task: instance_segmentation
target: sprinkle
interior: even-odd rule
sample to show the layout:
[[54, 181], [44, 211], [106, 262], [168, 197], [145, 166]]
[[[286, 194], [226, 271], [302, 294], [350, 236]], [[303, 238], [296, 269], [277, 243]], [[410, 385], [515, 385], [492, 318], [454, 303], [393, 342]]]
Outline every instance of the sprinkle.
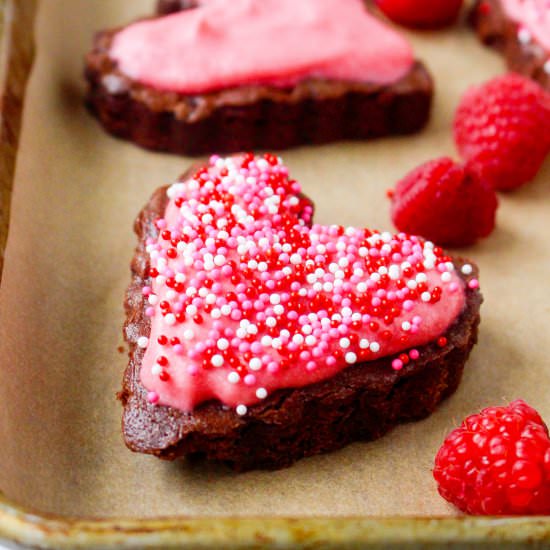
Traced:
[[351, 364], [352, 364], [356, 363], [357, 359], [357, 355], [353, 352], [347, 352], [345, 355], [345, 359], [346, 363]]
[[254, 371], [257, 371], [261, 369], [262, 365], [262, 363], [260, 359], [258, 358], [252, 358], [249, 363], [249, 368]]
[[256, 390], [256, 397], [259, 399], [264, 399], [266, 398], [268, 393], [266, 389], [262, 387]]
[[240, 377], [238, 373], [234, 371], [231, 371], [227, 376], [228, 381], [232, 384], [236, 384], [240, 381]]
[[143, 348], [147, 348], [148, 344], [149, 344], [149, 340], [147, 337], [143, 336], [142, 336], [138, 338], [137, 343], [138, 347]]
[[472, 274], [473, 270], [473, 269], [472, 265], [468, 264], [464, 264], [461, 269], [461, 271], [464, 275], [468, 275]]
[[212, 356], [211, 360], [211, 364], [215, 367], [220, 367], [224, 364], [224, 360], [223, 356], [219, 354], [216, 354]]
[[468, 287], [471, 289], [475, 289], [479, 288], [479, 282], [476, 278], [472, 279], [468, 282]]
[[531, 42], [532, 38], [531, 34], [529, 30], [523, 27], [519, 29], [518, 34], [518, 39], [520, 43], [525, 45]]
[[403, 367], [403, 361], [400, 359], [394, 359], [392, 362], [392, 368], [397, 371], [401, 370]]
[[245, 404], [240, 404], [235, 408], [236, 412], [239, 416], [244, 416], [247, 412], [248, 410]]
[[149, 403], [154, 405], [158, 403], [159, 399], [159, 395], [155, 392], [153, 391], [151, 391], [147, 393], [147, 400]]

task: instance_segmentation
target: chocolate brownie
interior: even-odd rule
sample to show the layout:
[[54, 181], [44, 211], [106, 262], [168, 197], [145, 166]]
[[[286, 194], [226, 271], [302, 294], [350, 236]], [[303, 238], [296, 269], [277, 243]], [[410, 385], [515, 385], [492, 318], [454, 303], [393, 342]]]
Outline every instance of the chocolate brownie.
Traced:
[[189, 9], [197, 6], [200, 0], [159, 0], [157, 4], [157, 13], [164, 15], [177, 12], [185, 9]]
[[[476, 278], [476, 270], [461, 260], [454, 260], [460, 278], [464, 281], [465, 291], [464, 307], [442, 336], [415, 350], [414, 361], [407, 362], [407, 351], [348, 366], [330, 378], [301, 387], [276, 389], [263, 400], [248, 407], [244, 415], [215, 399], [201, 403], [189, 413], [174, 407], [151, 403], [140, 379], [144, 350], [138, 344], [139, 338], [151, 333], [151, 319], [146, 313], [147, 304], [142, 291], [144, 286], [151, 286], [149, 255], [145, 246], [158, 238], [157, 220], [163, 216], [168, 202], [166, 187], [157, 190], [136, 220], [135, 229], [138, 236], [138, 245], [132, 263], [133, 278], [127, 292], [125, 305], [127, 316], [124, 335], [129, 345], [129, 363], [124, 375], [122, 391], [119, 396], [124, 406], [123, 429], [126, 444], [133, 451], [150, 454], [170, 460], [186, 455], [195, 455], [226, 463], [236, 470], [263, 468], [274, 469], [288, 466], [300, 458], [338, 449], [354, 441], [369, 441], [381, 436], [397, 424], [423, 418], [432, 413], [440, 402], [455, 391], [460, 381], [465, 361], [477, 339], [481, 296], [476, 284], [466, 284]], [[395, 361], [405, 361], [397, 370]]]
[[[110, 134], [133, 141], [144, 148], [181, 154], [198, 155], [207, 153], [265, 149], [277, 150], [305, 144], [319, 144], [345, 139], [363, 140], [394, 134], [409, 134], [421, 130], [428, 120], [432, 101], [433, 83], [430, 74], [420, 62], [414, 60], [405, 74], [388, 84], [358, 81], [305, 78], [297, 83], [281, 86], [250, 84], [210, 90], [203, 93], [178, 93], [147, 85], [123, 73], [110, 55], [110, 49], [119, 29], [97, 33], [92, 51], [87, 55], [85, 72], [88, 83], [87, 106]], [[173, 9], [172, 3], [161, 6], [164, 10]]]
[[[529, 77], [538, 82], [549, 91], [550, 89], [550, 53], [535, 39], [531, 35], [526, 29], [522, 29], [518, 23], [508, 17], [502, 4], [501, 0], [477, 0], [470, 15], [470, 20], [480, 39], [486, 44], [500, 51], [505, 57], [509, 67], [514, 71]], [[550, 21], [550, 9], [546, 16]]]

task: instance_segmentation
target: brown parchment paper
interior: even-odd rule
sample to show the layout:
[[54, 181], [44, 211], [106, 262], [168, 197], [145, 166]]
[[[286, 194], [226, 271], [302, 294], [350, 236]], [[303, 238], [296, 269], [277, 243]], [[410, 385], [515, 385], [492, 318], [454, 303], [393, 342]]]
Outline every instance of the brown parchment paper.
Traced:
[[[463, 252], [480, 265], [485, 299], [479, 343], [468, 363], [460, 390], [426, 421], [400, 427], [377, 442], [354, 444], [339, 452], [304, 460], [284, 471], [235, 474], [220, 466], [161, 462], [154, 458], [133, 454], [124, 447], [120, 432], [121, 407], [114, 399], [127, 358], [121, 351], [122, 302], [135, 240], [131, 228], [134, 217], [157, 186], [173, 181], [193, 160], [151, 153], [107, 136], [83, 108], [82, 57], [91, 44], [92, 31], [121, 24], [152, 10], [152, 0], [42, 0], [37, 27], [38, 55], [27, 98], [14, 194], [11, 226], [0, 300], [0, 488], [13, 500], [41, 511], [80, 516], [233, 515], [452, 515], [456, 512], [437, 495], [431, 475], [432, 459], [445, 434], [469, 413], [522, 396], [550, 420], [550, 352], [549, 247], [550, 167], [548, 162], [536, 181], [513, 194], [502, 196], [498, 228], [489, 239]], [[293, 173], [316, 203], [318, 221], [392, 229], [385, 190], [414, 165], [437, 156], [454, 153], [450, 129], [453, 108], [466, 87], [503, 71], [501, 58], [480, 46], [466, 28], [410, 35], [419, 54], [435, 74], [437, 93], [432, 121], [426, 131], [414, 137], [296, 149], [282, 155]]]

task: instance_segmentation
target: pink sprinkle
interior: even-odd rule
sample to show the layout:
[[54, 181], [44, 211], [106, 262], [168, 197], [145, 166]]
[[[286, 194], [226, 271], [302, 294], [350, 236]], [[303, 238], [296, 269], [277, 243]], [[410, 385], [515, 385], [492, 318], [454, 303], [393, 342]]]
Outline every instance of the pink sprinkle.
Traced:
[[474, 278], [469, 281], [468, 286], [471, 289], [475, 289], [479, 288], [479, 282], [478, 280]]
[[153, 405], [159, 402], [159, 396], [156, 392], [152, 391], [147, 393], [147, 401]]
[[403, 361], [399, 359], [394, 359], [392, 362], [392, 368], [397, 371], [402, 369], [403, 367]]
[[409, 357], [413, 360], [414, 360], [418, 359], [419, 355], [420, 355], [418, 350], [416, 349], [412, 349], [409, 353]]
[[155, 313], [153, 307], [147, 307], [145, 311], [145, 315], [148, 317], [153, 317]]
[[253, 386], [256, 382], [256, 376], [252, 374], [248, 374], [244, 377], [244, 381], [245, 385], [249, 386]]
[[184, 351], [184, 347], [180, 344], [177, 344], [173, 346], [173, 350], [176, 355], [182, 355]]

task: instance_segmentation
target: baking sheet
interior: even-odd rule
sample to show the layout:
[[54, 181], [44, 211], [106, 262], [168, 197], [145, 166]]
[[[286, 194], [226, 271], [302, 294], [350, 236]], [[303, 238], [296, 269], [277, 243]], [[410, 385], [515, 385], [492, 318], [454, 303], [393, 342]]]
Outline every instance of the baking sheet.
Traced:
[[[37, 29], [38, 57], [28, 93], [13, 201], [12, 220], [0, 297], [0, 487], [13, 500], [41, 511], [80, 516], [233, 515], [452, 515], [456, 512], [438, 496], [431, 475], [432, 458], [447, 431], [466, 415], [483, 407], [523, 397], [550, 420], [550, 404], [546, 389], [550, 380], [550, 341], [547, 336], [550, 302], [546, 295], [550, 258], [547, 244], [550, 185], [549, 162], [535, 183], [501, 199], [498, 230], [487, 240], [463, 252], [480, 264], [485, 298], [479, 343], [468, 364], [461, 389], [428, 420], [400, 427], [378, 442], [355, 444], [338, 452], [301, 461], [287, 471], [235, 474], [220, 466], [161, 462], [154, 458], [132, 454], [123, 445], [120, 433], [120, 406], [114, 399], [127, 358], [121, 352], [122, 301], [135, 240], [130, 227], [136, 214], [156, 187], [174, 180], [193, 160], [150, 153], [105, 135], [83, 107], [82, 57], [90, 45], [93, 30], [122, 24], [153, 9], [148, 0], [42, 0]], [[294, 175], [317, 204], [316, 221], [392, 229], [385, 191], [405, 172], [422, 161], [453, 152], [450, 125], [454, 107], [465, 87], [502, 72], [503, 63], [497, 55], [481, 47], [466, 29], [411, 35], [416, 48], [436, 76], [437, 96], [431, 125], [424, 133], [414, 137], [296, 149], [282, 155]]]

